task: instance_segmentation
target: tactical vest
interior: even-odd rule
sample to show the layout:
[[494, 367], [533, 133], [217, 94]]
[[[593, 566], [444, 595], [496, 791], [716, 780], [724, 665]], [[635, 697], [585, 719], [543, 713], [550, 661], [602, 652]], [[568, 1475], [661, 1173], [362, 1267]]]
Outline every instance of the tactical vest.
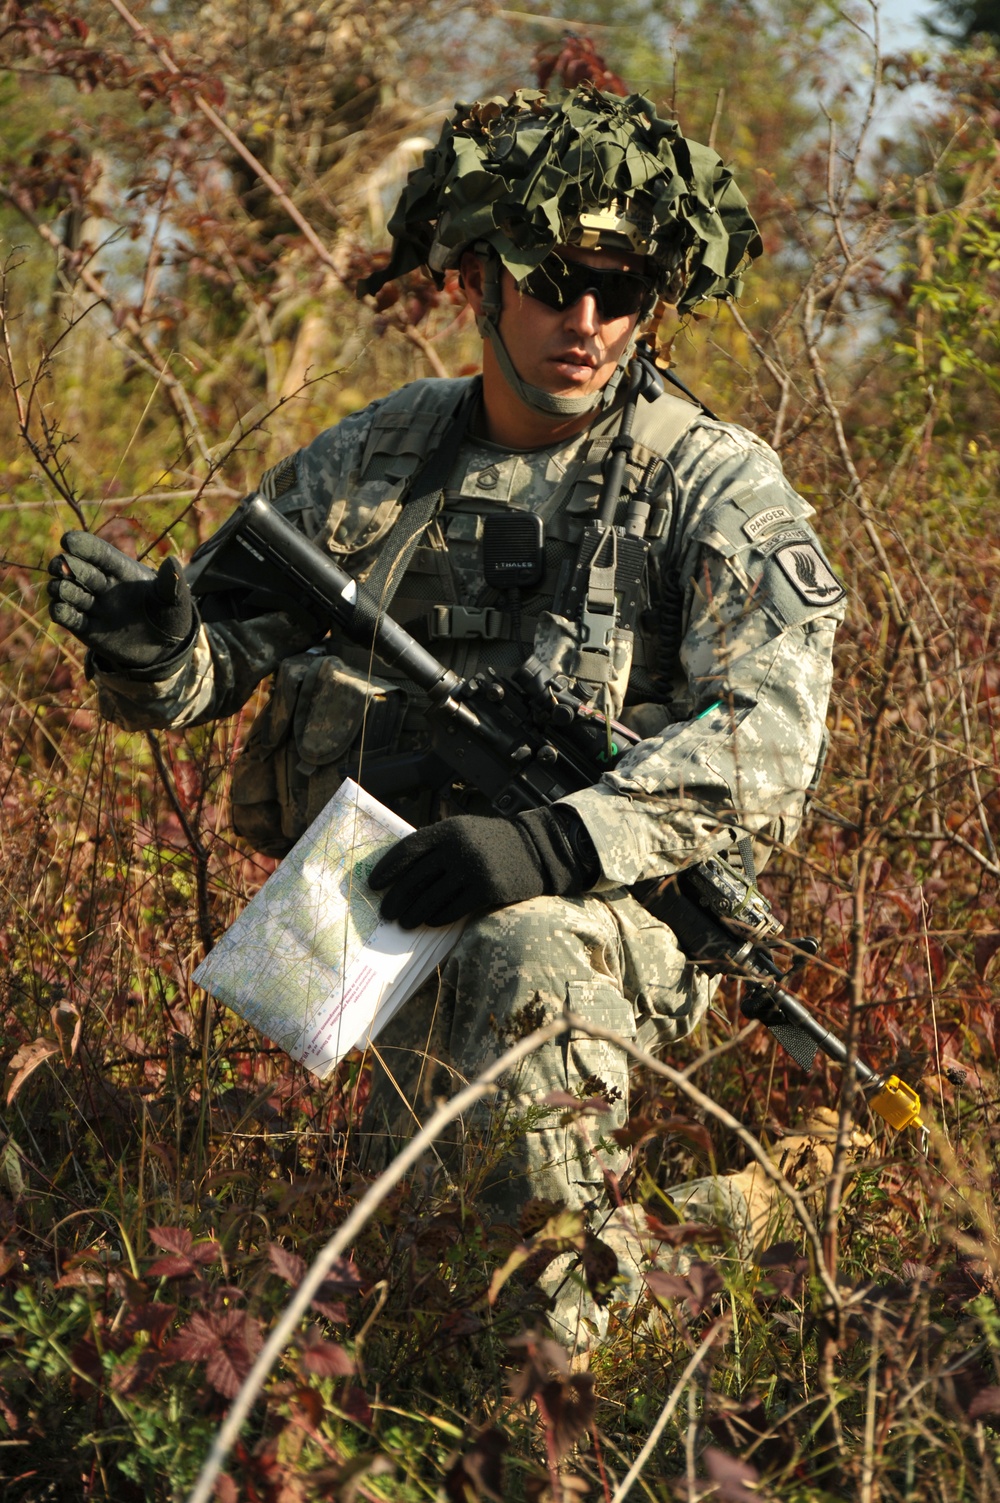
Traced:
[[[518, 666], [561, 618], [583, 529], [596, 512], [606, 453], [621, 416], [615, 409], [578, 438], [525, 456], [470, 438], [462, 445], [444, 493], [444, 503], [423, 534], [390, 607], [390, 614], [463, 678], [491, 667], [506, 674]], [[353, 644], [340, 642], [285, 659], [233, 772], [232, 820], [237, 832], [266, 854], [283, 855], [334, 794], [346, 763], [399, 750], [418, 750], [426, 741], [425, 707], [412, 687]], [[363, 451], [345, 494], [332, 501], [321, 541], [363, 580], [385, 547], [412, 478], [447, 428], [465, 382], [424, 381], [398, 391], [377, 407]], [[488, 589], [482, 577], [481, 539], [486, 516], [513, 508], [532, 510], [545, 526], [545, 577], [513, 610], [504, 593]], [[615, 685], [615, 706], [644, 735], [668, 722], [659, 675], [676, 667], [657, 660], [658, 634], [646, 579], [642, 581], [636, 630]], [[662, 463], [700, 413], [692, 404], [666, 394], [652, 403], [640, 402], [633, 429], [634, 447], [621, 493], [624, 508], [641, 474]], [[259, 490], [295, 519], [296, 462], [308, 464], [308, 450], [267, 472]], [[397, 806], [416, 825], [434, 816], [426, 798]], [[657, 537], [670, 525], [670, 485], [659, 488], [665, 505], [649, 530]]]

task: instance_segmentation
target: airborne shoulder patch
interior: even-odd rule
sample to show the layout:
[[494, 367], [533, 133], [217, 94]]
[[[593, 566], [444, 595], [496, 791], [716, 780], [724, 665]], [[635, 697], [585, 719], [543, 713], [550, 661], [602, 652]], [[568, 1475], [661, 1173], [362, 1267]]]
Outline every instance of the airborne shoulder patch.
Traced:
[[846, 592], [815, 545], [808, 541], [789, 542], [775, 551], [772, 557], [802, 600], [811, 607], [830, 606], [845, 598]]

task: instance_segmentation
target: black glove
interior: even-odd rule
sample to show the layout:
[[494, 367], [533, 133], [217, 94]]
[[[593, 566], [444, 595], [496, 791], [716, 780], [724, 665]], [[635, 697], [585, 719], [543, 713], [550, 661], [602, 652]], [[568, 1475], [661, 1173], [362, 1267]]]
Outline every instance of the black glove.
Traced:
[[464, 814], [411, 833], [396, 844], [375, 866], [368, 881], [374, 889], [389, 888], [381, 902], [381, 915], [410, 929], [422, 924], [443, 926], [477, 909], [497, 908], [545, 894], [560, 895], [582, 892], [596, 881], [601, 867], [583, 822], [570, 807], [553, 807], [525, 812], [513, 820]]
[[190, 589], [177, 560], [169, 556], [156, 572], [128, 557], [112, 545], [90, 533], [71, 530], [60, 541], [64, 551], [49, 563], [50, 619], [71, 632], [93, 652], [100, 667], [115, 671], [147, 670], [174, 657], [193, 635], [195, 613]]

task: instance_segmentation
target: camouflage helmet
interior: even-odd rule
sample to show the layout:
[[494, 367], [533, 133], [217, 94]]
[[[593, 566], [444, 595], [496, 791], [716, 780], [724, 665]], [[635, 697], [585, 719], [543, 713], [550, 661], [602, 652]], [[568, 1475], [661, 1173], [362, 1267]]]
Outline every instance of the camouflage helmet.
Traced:
[[525, 381], [515, 367], [500, 332], [501, 262], [518, 282], [539, 266], [557, 245], [574, 244], [586, 249], [622, 250], [644, 257], [643, 273], [651, 279], [655, 294], [669, 299], [684, 313], [705, 298], [738, 295], [744, 263], [761, 252], [760, 237], [731, 173], [715, 152], [685, 138], [675, 122], [659, 118], [651, 102], [636, 94], [623, 99], [586, 82], [554, 101], [540, 91], [518, 90], [512, 96], [459, 106], [419, 168], [412, 172], [388, 225], [394, 245], [387, 266], [359, 283], [358, 294], [375, 293], [389, 280], [425, 264], [438, 282], [470, 247], [483, 257], [485, 266], [483, 309], [476, 322], [490, 343], [505, 379], [528, 407], [547, 416], [575, 417], [611, 403], [637, 337], [638, 321], [610, 380], [603, 389], [587, 396], [558, 396]]
[[762, 249], [758, 231], [731, 173], [714, 150], [684, 138], [675, 122], [658, 116], [652, 103], [638, 94], [621, 99], [585, 82], [556, 101], [539, 91], [519, 90], [510, 96], [459, 106], [419, 168], [412, 172], [388, 225], [394, 244], [389, 264], [359, 285], [360, 294], [375, 292], [387, 281], [424, 264], [438, 280], [473, 244], [486, 243], [517, 280], [534, 270], [557, 244], [575, 244], [592, 249], [617, 249], [643, 255], [657, 291], [685, 312], [706, 298], [739, 295], [742, 270]]

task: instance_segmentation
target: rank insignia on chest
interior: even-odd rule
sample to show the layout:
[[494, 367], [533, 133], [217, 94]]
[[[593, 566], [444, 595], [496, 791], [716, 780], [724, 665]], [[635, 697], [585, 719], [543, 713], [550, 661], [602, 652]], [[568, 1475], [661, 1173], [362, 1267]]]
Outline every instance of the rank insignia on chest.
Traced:
[[808, 605], [816, 607], [835, 604], [843, 598], [846, 592], [814, 544], [807, 542], [795, 542], [778, 549], [773, 557], [797, 593]]

